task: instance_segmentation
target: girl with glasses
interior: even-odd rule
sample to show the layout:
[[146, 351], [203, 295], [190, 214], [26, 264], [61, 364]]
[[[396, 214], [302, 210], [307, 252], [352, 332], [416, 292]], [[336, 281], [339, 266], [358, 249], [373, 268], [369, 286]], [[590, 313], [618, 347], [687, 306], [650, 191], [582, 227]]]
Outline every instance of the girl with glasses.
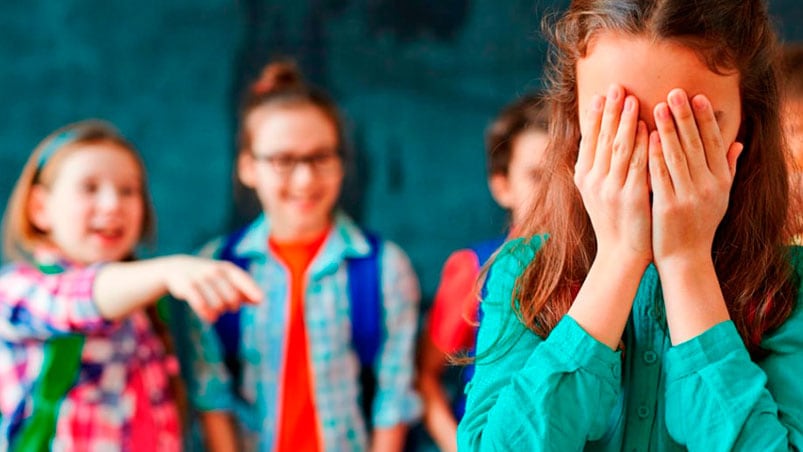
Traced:
[[[241, 309], [228, 325], [201, 323], [196, 316], [186, 315], [187, 325], [181, 332], [191, 402], [200, 413], [206, 445], [213, 450], [235, 450], [242, 448], [283, 451], [354, 450], [401, 450], [408, 424], [419, 416], [420, 402], [412, 387], [413, 369], [413, 346], [419, 298], [418, 282], [408, 259], [400, 247], [367, 234], [336, 207], [345, 173], [341, 118], [334, 104], [322, 93], [304, 84], [295, 65], [281, 62], [269, 64], [253, 84], [242, 108], [237, 169], [240, 181], [255, 192], [263, 212], [246, 228], [209, 245], [207, 255], [236, 261], [253, 275], [267, 295], [260, 307]], [[372, 396], [360, 379], [361, 367], [354, 336], [361, 336], [364, 319], [355, 315], [358, 303], [374, 305], [379, 329], [374, 345], [377, 350], [369, 369], [376, 381]], [[368, 261], [378, 272], [355, 279], [352, 272], [355, 261]], [[356, 297], [354, 287], [367, 282], [375, 284], [375, 296]]]

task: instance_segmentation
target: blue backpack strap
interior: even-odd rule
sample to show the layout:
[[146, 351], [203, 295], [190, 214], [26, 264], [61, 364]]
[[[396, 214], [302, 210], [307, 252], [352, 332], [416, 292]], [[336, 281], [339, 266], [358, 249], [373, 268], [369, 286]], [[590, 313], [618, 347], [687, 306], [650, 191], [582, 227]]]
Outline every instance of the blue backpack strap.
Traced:
[[[224, 312], [213, 325], [222, 347], [224, 363], [231, 376], [236, 389], [240, 386], [242, 370], [239, 360], [240, 337], [241, 335], [240, 310]], [[227, 236], [218, 255], [218, 259], [228, 261], [247, 271], [250, 263], [249, 259], [239, 256], [235, 252], [235, 248], [247, 231], [248, 225], [234, 232]]]
[[381, 296], [380, 268], [379, 261], [381, 240], [377, 235], [366, 232], [364, 234], [370, 246], [370, 250], [367, 256], [347, 259], [348, 284], [350, 305], [351, 329], [353, 346], [363, 367], [371, 368], [376, 360], [383, 334]]
[[373, 401], [376, 393], [377, 381], [374, 366], [380, 347], [384, 332], [382, 306], [381, 273], [379, 258], [381, 254], [381, 238], [371, 233], [363, 232], [370, 246], [368, 255], [361, 257], [347, 258], [347, 267], [352, 341], [352, 346], [357, 354], [360, 362], [360, 375], [359, 373], [361, 411], [368, 430], [372, 429]]

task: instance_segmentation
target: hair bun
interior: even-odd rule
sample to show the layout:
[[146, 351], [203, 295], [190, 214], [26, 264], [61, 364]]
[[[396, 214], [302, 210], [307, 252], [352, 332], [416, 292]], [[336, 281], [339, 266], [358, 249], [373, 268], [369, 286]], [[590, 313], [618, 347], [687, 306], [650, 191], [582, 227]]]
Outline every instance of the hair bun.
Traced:
[[259, 77], [251, 86], [250, 90], [252, 95], [259, 96], [267, 94], [272, 92], [304, 86], [303, 79], [296, 63], [292, 61], [280, 61], [274, 63], [268, 64], [262, 71]]

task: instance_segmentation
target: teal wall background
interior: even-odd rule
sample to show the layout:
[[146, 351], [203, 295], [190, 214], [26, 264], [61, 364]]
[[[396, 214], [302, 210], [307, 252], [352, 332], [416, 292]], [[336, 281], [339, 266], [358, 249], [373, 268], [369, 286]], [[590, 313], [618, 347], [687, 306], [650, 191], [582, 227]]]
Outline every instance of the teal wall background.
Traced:
[[[3, 66], [0, 84], [3, 118], [0, 122], [0, 198], [3, 207], [26, 157], [42, 137], [65, 123], [89, 117], [107, 118], [138, 146], [146, 162], [158, 218], [158, 243], [144, 254], [187, 253], [207, 239], [245, 221], [253, 212], [253, 204], [232, 188], [231, 170], [236, 103], [242, 87], [272, 55], [296, 56], [310, 79], [331, 93], [344, 111], [357, 160], [344, 199], [344, 206], [365, 225], [398, 242], [412, 258], [428, 300], [434, 292], [443, 261], [451, 250], [505, 230], [504, 213], [493, 204], [485, 184], [483, 129], [503, 105], [516, 96], [539, 86], [544, 44], [538, 29], [544, 11], [562, 9], [568, 1], [498, 0], [313, 0], [301, 1], [165, 0], [150, 3], [90, 0], [6, 0], [0, 3], [0, 60]], [[775, 0], [770, 3], [785, 40], [803, 40], [803, 8], [798, 0]]]

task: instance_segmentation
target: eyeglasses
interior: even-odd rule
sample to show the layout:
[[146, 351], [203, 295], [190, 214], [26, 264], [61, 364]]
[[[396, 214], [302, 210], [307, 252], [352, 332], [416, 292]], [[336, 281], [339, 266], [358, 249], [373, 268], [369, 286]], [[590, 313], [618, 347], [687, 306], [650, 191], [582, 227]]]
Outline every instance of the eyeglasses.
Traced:
[[317, 153], [304, 156], [296, 156], [284, 153], [278, 153], [271, 155], [261, 155], [252, 151], [252, 157], [259, 162], [267, 162], [274, 172], [281, 176], [288, 176], [293, 173], [296, 168], [299, 164], [305, 164], [309, 166], [312, 171], [319, 175], [332, 175], [340, 166], [341, 161], [339, 155], [335, 152]]

